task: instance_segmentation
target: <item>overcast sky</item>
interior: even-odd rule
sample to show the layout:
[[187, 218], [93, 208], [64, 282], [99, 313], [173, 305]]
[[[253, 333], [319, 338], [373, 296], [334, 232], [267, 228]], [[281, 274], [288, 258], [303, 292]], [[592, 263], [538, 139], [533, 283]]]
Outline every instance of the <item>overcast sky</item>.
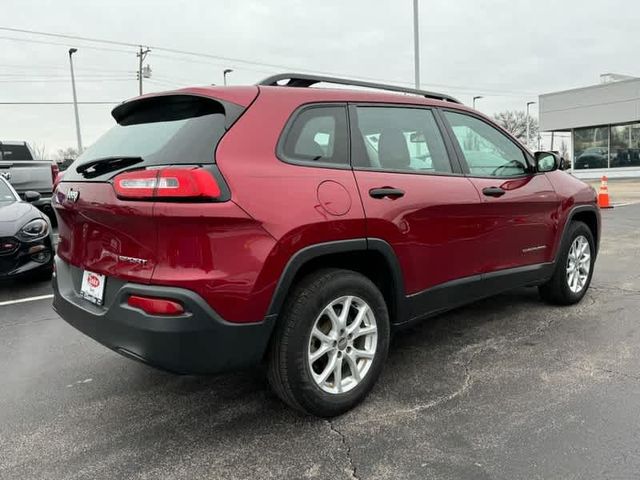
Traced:
[[[293, 69], [386, 80], [390, 83], [413, 82], [412, 0], [271, 0], [253, 1], [189, 0], [2, 0], [1, 26], [108, 39], [199, 52], [288, 68], [208, 59], [151, 51], [147, 60], [153, 71], [152, 81], [145, 81], [145, 92], [199, 84], [222, 83], [222, 69], [234, 68], [229, 80], [234, 84], [253, 83], [270, 74]], [[537, 94], [594, 84], [601, 73], [640, 74], [637, 52], [640, 2], [577, 0], [420, 0], [422, 87], [447, 92], [470, 104], [473, 95], [484, 95], [477, 108], [488, 115], [506, 109], [523, 109], [526, 101], [537, 100]], [[119, 101], [137, 95], [135, 49], [0, 31], [0, 102], [71, 101], [67, 51], [70, 46], [80, 49], [74, 58], [78, 80], [78, 96], [80, 101]], [[24, 140], [45, 146], [49, 152], [75, 144], [75, 129], [72, 106], [14, 106], [0, 105], [0, 140]], [[112, 124], [109, 106], [81, 105], [80, 112], [84, 144], [89, 145]], [[61, 43], [56, 45], [9, 40], [9, 37], [41, 42]], [[88, 46], [115, 50], [97, 50]]]

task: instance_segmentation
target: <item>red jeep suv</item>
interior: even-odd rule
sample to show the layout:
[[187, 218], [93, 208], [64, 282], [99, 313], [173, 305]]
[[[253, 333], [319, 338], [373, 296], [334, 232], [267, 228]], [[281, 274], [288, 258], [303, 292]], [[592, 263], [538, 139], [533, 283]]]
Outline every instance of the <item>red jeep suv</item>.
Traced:
[[[476, 300], [521, 286], [537, 286], [543, 299], [564, 305], [579, 302], [590, 285], [600, 234], [600, 216], [593, 189], [564, 172], [559, 158], [553, 153], [532, 154], [498, 125], [447, 95], [335, 78], [291, 74], [273, 76], [255, 86], [190, 88], [146, 95], [120, 104], [111, 112], [117, 124], [82, 154], [66, 172], [53, 197], [60, 237], [55, 263], [54, 308], [72, 326], [124, 356], [176, 373], [212, 373], [253, 366], [265, 361], [270, 382], [277, 395], [294, 408], [320, 416], [339, 415], [362, 400], [381, 373], [393, 329]], [[368, 88], [311, 88], [320, 82]]]

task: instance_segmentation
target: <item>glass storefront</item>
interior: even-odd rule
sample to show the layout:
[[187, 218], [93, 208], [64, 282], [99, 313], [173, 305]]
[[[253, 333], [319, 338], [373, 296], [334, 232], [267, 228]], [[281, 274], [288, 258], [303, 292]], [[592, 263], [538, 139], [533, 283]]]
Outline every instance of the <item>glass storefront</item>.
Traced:
[[640, 123], [594, 127], [575, 129], [573, 133], [574, 157], [573, 169], [614, 168], [640, 166]]

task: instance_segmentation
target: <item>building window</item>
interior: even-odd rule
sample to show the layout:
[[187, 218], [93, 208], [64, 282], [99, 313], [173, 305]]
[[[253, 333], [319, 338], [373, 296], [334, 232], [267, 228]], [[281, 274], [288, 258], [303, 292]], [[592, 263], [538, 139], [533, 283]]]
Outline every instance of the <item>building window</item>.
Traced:
[[609, 127], [594, 127], [590, 128], [574, 129], [574, 169], [584, 169], [607, 168], [609, 163]]
[[640, 145], [640, 124], [633, 124], [629, 125], [620, 125], [611, 127], [611, 135], [610, 150], [611, 158], [610, 167], [628, 167], [640, 165], [639, 151]]

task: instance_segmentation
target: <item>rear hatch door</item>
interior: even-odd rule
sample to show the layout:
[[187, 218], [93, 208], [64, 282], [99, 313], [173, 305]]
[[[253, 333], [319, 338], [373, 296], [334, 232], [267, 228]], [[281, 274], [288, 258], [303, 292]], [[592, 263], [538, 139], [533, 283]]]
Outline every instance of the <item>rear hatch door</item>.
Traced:
[[[180, 235], [179, 231], [163, 229], [161, 220], [154, 216], [155, 201], [148, 199], [135, 200], [119, 198], [114, 188], [114, 178], [121, 174], [139, 170], [152, 171], [165, 167], [198, 167], [215, 168], [215, 149], [219, 141], [230, 126], [244, 111], [245, 105], [193, 94], [179, 92], [175, 94], [144, 97], [120, 105], [113, 112], [117, 124], [82, 154], [67, 170], [54, 195], [53, 203], [59, 222], [58, 256], [69, 264], [84, 270], [141, 283], [149, 283], [158, 259], [157, 248], [159, 235]], [[245, 94], [247, 106], [257, 94], [256, 87], [253, 96]], [[234, 100], [243, 99], [241, 95], [235, 95]]]

